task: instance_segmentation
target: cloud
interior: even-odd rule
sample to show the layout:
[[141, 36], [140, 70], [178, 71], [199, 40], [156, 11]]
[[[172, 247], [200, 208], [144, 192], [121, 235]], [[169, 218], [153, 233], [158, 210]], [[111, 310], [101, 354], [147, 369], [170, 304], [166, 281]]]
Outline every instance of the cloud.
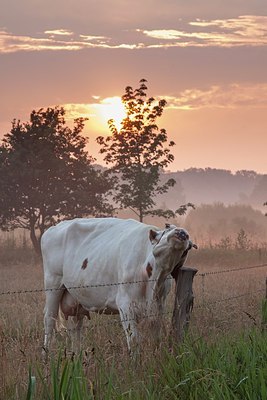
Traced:
[[[240, 107], [242, 108], [246, 107], [250, 109], [255, 108], [267, 108], [267, 84], [247, 85], [242, 84], [235, 84], [220, 86], [212, 86], [206, 89], [190, 88], [172, 96], [166, 95], [156, 96], [159, 98], [164, 98], [167, 102], [166, 109], [194, 110], [206, 108], [212, 108], [231, 109]], [[99, 96], [92, 96], [94, 101], [90, 103], [76, 103], [60, 104], [66, 109], [66, 120], [73, 120], [80, 117], [87, 118], [92, 121], [92, 119], [101, 124], [107, 126], [107, 121], [111, 118], [120, 119], [124, 118], [124, 108], [121, 103], [120, 97], [116, 96], [112, 97], [102, 98]]]
[[96, 116], [94, 112], [91, 104], [83, 103], [68, 103], [63, 105], [64, 108], [66, 112], [66, 119], [69, 120], [73, 120], [80, 117], [89, 119]]
[[[267, 16], [251, 16], [247, 15], [236, 18], [221, 20], [197, 20], [188, 23], [188, 29], [186, 30], [167, 29], [155, 30], [137, 30], [152, 39], [171, 41], [170, 43], [158, 43], [157, 47], [166, 47], [175, 46], [179, 47], [192, 46], [200, 47], [215, 46], [223, 47], [244, 46], [263, 46], [267, 45]], [[198, 28], [193, 31], [192, 32], [192, 28]]]
[[23, 36], [13, 35], [3, 30], [0, 33], [0, 53], [11, 53], [19, 51], [33, 51], [56, 50], [72, 50], [70, 51], [78, 50], [82, 48], [79, 42], [69, 41], [56, 40], [52, 38], [35, 38], [28, 36]]
[[43, 33], [50, 35], [55, 36], [57, 35], [62, 36], [72, 36], [73, 34], [73, 32], [69, 30], [63, 29], [58, 29], [54, 30], [47, 30]]
[[47, 30], [42, 34], [36, 34], [35, 36], [23, 35], [16, 35], [6, 31], [5, 29], [0, 30], [0, 53], [11, 53], [21, 51], [58, 51], [62, 50], [69, 51], [74, 51], [93, 48], [120, 49], [126, 49], [131, 50], [161, 48], [186, 47], [190, 46], [197, 47], [208, 47], [212, 46], [221, 47], [248, 46], [267, 46], [267, 16], [247, 15], [229, 19], [199, 20], [189, 21], [186, 25], [183, 21], [183, 29], [133, 29], [128, 32], [128, 40], [120, 40], [125, 37], [125, 31], [118, 31], [111, 36], [80, 33], [76, 33], [68, 29], [63, 28]]
[[81, 39], [86, 40], [84, 41], [99, 40], [103, 40], [103, 42], [104, 44], [104, 40], [108, 40], [108, 38], [104, 36], [100, 36], [86, 35], [79, 35]]
[[206, 89], [198, 89], [194, 88], [185, 90], [174, 96], [159, 96], [166, 99], [167, 103], [167, 108], [172, 109], [179, 109], [190, 110], [210, 107], [211, 108], [236, 108], [240, 107], [257, 108], [267, 108], [267, 84], [248, 85], [234, 84], [219, 86], [212, 86]]
[[[73, 32], [66, 30], [61, 29], [55, 30], [45, 31], [45, 35], [50, 35], [49, 38], [45, 37], [37, 37], [14, 35], [4, 30], [0, 30], [0, 53], [12, 53], [20, 51], [73, 51], [92, 48], [123, 49], [135, 49], [143, 46], [139, 44], [119, 43], [109, 43], [111, 39], [105, 36], [85, 35], [77, 35], [75, 36]], [[56, 36], [71, 36], [71, 38], [59, 39]]]

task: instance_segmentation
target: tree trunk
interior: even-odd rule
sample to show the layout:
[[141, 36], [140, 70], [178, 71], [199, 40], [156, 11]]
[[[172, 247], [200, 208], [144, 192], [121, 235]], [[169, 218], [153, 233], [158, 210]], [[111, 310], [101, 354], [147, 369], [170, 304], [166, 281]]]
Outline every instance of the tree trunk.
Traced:
[[33, 223], [31, 221], [30, 223], [30, 238], [33, 245], [34, 251], [35, 249], [36, 254], [41, 255], [41, 253], [40, 240], [37, 238], [36, 233], [35, 227]]
[[143, 210], [141, 206], [139, 209], [139, 221], [142, 222], [143, 222]]
[[177, 343], [181, 342], [183, 338], [185, 332], [189, 324], [190, 314], [193, 307], [193, 299], [194, 299], [192, 286], [194, 277], [198, 270], [194, 268], [185, 267], [181, 267], [178, 271], [177, 276], [175, 279], [176, 283], [175, 296], [174, 309], [172, 319], [172, 327], [171, 334]]

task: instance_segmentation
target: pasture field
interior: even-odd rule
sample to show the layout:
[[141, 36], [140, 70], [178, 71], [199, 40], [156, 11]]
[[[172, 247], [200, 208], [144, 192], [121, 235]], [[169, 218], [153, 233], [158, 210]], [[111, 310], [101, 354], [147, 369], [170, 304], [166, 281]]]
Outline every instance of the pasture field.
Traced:
[[[0, 267], [0, 400], [67, 399], [71, 400], [100, 399], [169, 399], [200, 400], [213, 399], [217, 400], [248, 399], [263, 400], [267, 399], [267, 332], [262, 327], [261, 307], [265, 292], [266, 266], [255, 267], [267, 263], [267, 251], [249, 250], [245, 251], [210, 249], [202, 249], [190, 254], [187, 265], [199, 269], [194, 281], [195, 303], [191, 318], [189, 330], [183, 344], [172, 347], [166, 334], [156, 350], [151, 345], [148, 331], [143, 331], [144, 341], [138, 359], [131, 359], [128, 354], [125, 338], [118, 317], [93, 315], [91, 321], [86, 322], [83, 334], [82, 351], [80, 355], [73, 356], [66, 333], [62, 331], [55, 336], [48, 364], [42, 361], [41, 352], [43, 336], [43, 317], [44, 297], [43, 286], [43, 276], [41, 263], [33, 257], [25, 244], [18, 248], [1, 249], [3, 255]], [[173, 298], [172, 292], [168, 306], [169, 314], [166, 314], [166, 332], [169, 332]]]

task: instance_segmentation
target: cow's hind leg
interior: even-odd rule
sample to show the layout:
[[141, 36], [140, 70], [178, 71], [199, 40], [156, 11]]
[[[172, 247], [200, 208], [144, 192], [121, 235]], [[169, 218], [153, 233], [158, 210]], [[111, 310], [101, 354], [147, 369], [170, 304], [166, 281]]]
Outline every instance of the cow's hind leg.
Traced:
[[65, 290], [60, 302], [60, 316], [62, 316], [67, 323], [68, 328], [68, 332], [71, 338], [72, 345], [72, 349], [73, 353], [79, 353], [81, 346], [81, 331], [83, 324], [83, 320], [85, 316], [90, 320], [90, 315], [88, 311], [80, 304], [78, 302], [67, 290]]
[[138, 336], [136, 328], [136, 324], [131, 315], [122, 310], [121, 309], [120, 314], [121, 321], [126, 337], [127, 341], [127, 345], [130, 353], [132, 353], [133, 349], [133, 347], [138, 345]]
[[133, 353], [138, 348], [139, 340], [139, 334], [137, 326], [136, 317], [136, 311], [128, 295], [123, 290], [122, 293], [117, 296], [117, 303], [119, 311], [121, 321], [124, 331], [126, 335], [127, 343], [130, 353]]
[[56, 320], [58, 316], [59, 307], [60, 301], [64, 291], [64, 287], [58, 286], [58, 288], [55, 288], [55, 284], [53, 284], [54, 288], [50, 290], [46, 288], [46, 302], [44, 312], [44, 324], [45, 332], [43, 350], [43, 354], [46, 355], [48, 351], [53, 331], [55, 327]]
[[78, 314], [75, 316], [70, 318], [71, 320], [71, 324], [70, 328], [72, 347], [72, 352], [75, 354], [79, 354], [79, 353], [81, 349], [81, 332], [83, 324], [84, 315], [80, 314]]

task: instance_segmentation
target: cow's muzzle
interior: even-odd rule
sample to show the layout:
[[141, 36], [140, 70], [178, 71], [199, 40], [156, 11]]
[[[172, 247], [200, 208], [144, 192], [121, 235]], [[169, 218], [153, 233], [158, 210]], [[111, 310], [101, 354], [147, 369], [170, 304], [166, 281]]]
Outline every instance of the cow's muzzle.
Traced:
[[175, 231], [175, 235], [180, 241], [184, 241], [189, 240], [189, 236], [187, 232], [185, 230], [181, 229], [176, 229]]

